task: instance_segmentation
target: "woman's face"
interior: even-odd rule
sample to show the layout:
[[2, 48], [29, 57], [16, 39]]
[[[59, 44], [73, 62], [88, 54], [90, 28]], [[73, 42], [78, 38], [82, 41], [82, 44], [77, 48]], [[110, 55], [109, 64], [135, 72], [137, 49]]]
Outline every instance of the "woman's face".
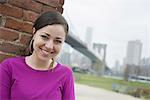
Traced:
[[33, 38], [34, 39], [33, 46], [34, 49], [33, 54], [36, 57], [41, 60], [48, 60], [52, 58], [55, 58], [59, 53], [61, 49], [63, 42], [64, 44], [66, 34], [64, 29], [62, 25], [56, 24], [52, 25], [49, 25], [42, 28], [36, 31], [36, 32]]

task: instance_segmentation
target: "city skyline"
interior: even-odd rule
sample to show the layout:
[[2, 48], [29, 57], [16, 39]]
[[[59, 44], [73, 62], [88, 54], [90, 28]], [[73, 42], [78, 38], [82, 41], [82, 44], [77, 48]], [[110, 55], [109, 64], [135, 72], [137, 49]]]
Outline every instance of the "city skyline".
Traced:
[[107, 48], [106, 61], [111, 68], [115, 65], [115, 61], [117, 60], [122, 63], [123, 63], [123, 59], [126, 55], [126, 49], [128, 41], [133, 40], [139, 40], [143, 43], [143, 47], [142, 58], [145, 57], [150, 57], [150, 51], [149, 53], [150, 47], [150, 34], [149, 36], [150, 30], [150, 15], [149, 11], [150, 7], [150, 1], [146, 0], [113, 0], [115, 1], [109, 0], [102, 1], [92, 0], [81, 0], [83, 1], [77, 0], [67, 0], [69, 1], [65, 1], [64, 7], [64, 11], [63, 15], [67, 18], [66, 19], [70, 21], [71, 25], [71, 30], [72, 30], [76, 31], [74, 33], [78, 36], [80, 36], [83, 41], [86, 34], [85, 35], [87, 26], [88, 27], [92, 27], [93, 29], [93, 43], [98, 43], [107, 44]]

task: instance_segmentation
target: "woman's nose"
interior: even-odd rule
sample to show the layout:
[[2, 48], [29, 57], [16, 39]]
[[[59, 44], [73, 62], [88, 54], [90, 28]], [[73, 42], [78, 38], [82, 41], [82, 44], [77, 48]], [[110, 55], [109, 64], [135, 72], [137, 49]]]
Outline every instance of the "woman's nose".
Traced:
[[49, 49], [53, 49], [53, 47], [54, 45], [52, 40], [48, 41], [47, 41], [45, 45], [45, 47]]

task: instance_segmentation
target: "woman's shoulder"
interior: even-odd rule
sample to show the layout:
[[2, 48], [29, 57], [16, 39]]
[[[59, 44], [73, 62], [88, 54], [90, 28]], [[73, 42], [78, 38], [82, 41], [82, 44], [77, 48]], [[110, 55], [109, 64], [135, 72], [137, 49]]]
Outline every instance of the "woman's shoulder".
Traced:
[[58, 73], [61, 74], [62, 78], [62, 81], [64, 82], [68, 81], [66, 82], [71, 82], [71, 79], [72, 81], [74, 76], [73, 73], [72, 68], [66, 65], [62, 64], [59, 65], [62, 66], [58, 68], [61, 68], [61, 71]]
[[61, 66], [59, 67], [62, 71], [66, 72], [71, 73], [73, 72], [72, 69], [72, 68], [67, 65], [62, 64], [58, 63], [58, 66]]
[[2, 64], [6, 64], [16, 62], [23, 60], [25, 58], [22, 56], [15, 56], [17, 57], [12, 57], [5, 59], [0, 63]]
[[10, 72], [13, 70], [11, 69], [18, 68], [15, 66], [18, 66], [23, 63], [23, 61], [24, 57], [18, 56], [14, 57], [11, 57], [4, 60], [0, 63], [0, 69], [6, 70]]

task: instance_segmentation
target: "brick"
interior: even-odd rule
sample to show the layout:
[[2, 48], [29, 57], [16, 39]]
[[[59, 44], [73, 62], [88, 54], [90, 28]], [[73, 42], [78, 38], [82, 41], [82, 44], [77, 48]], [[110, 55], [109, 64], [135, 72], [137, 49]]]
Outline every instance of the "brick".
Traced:
[[30, 34], [32, 34], [33, 28], [32, 30], [33, 26], [33, 22], [32, 24], [27, 22], [23, 22], [23, 24], [21, 28], [21, 30]]
[[0, 0], [0, 3], [3, 4], [7, 2], [9, 0]]
[[9, 41], [15, 41], [19, 39], [19, 32], [9, 29], [0, 27], [0, 39], [3, 39]]
[[29, 35], [21, 34], [20, 43], [24, 45], [28, 45], [32, 37], [33, 36]]
[[18, 7], [25, 8], [23, 9], [34, 11], [38, 13], [40, 13], [42, 8], [42, 4], [34, 1], [35, 0], [9, 0], [9, 3]]
[[38, 3], [32, 0], [26, 0], [26, 3], [25, 8], [26, 8], [33, 11], [40, 13], [42, 8], [42, 4], [40, 3]]
[[[23, 46], [12, 43], [2, 42], [4, 43], [0, 44], [0, 51], [13, 54], [19, 55], [21, 52], [25, 47], [23, 47]], [[9, 48], [9, 49], [8, 50], [8, 48]]]
[[23, 20], [32, 22], [36, 22], [35, 21], [39, 14], [35, 13], [36, 12], [24, 10], [23, 13]]
[[26, 0], [9, 0], [9, 2], [8, 3], [15, 6], [22, 8], [24, 8], [24, 5]]
[[62, 5], [64, 5], [65, 0], [64, 2], [64, 0], [59, 0], [59, 3]]
[[22, 13], [23, 13], [22, 9], [17, 7], [11, 6], [7, 4], [8, 5], [3, 4], [0, 4], [0, 10], [1, 14], [8, 16], [12, 16], [18, 18], [22, 18]]
[[53, 11], [57, 11], [57, 8], [55, 7], [48, 6], [44, 5], [42, 9], [42, 12]]
[[61, 13], [63, 13], [63, 8], [62, 8], [64, 1], [62, 0], [34, 0], [36, 1], [44, 4], [42, 10], [42, 12], [49, 11], [53, 10], [58, 11]]
[[33, 24], [31, 23], [26, 22], [14, 19], [15, 18], [7, 18], [6, 21], [5, 27], [13, 29], [20, 31], [26, 32], [32, 34], [32, 28]]
[[11, 18], [6, 18], [6, 22], [5, 27], [17, 30], [21, 31], [22, 22], [18, 20]]
[[14, 55], [2, 52], [0, 52], [0, 62], [1, 62], [6, 59], [9, 58], [14, 57]]
[[57, 7], [59, 4], [59, 0], [34, 0], [41, 3], [42, 3], [46, 5], [48, 5], [52, 7]]

